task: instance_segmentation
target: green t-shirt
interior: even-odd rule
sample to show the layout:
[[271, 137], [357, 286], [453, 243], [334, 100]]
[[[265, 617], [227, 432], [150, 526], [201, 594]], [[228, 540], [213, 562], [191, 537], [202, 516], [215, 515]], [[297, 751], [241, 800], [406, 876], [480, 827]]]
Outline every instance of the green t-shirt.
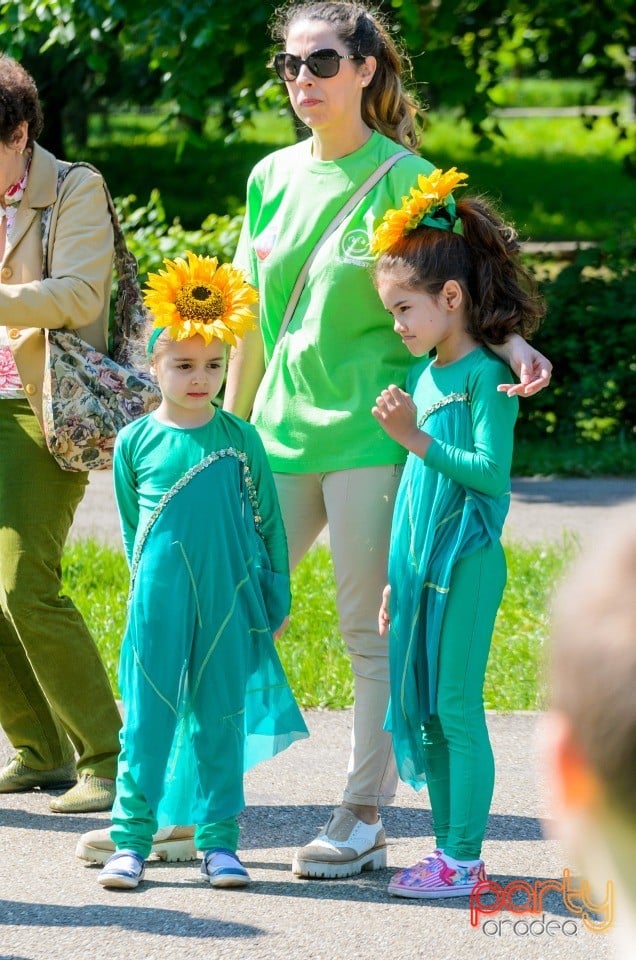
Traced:
[[267, 368], [256, 397], [252, 419], [263, 440], [273, 470], [280, 472], [318, 472], [403, 462], [406, 452], [382, 430], [370, 413], [378, 393], [391, 382], [403, 385], [413, 359], [393, 330], [393, 320], [384, 309], [371, 280], [370, 270], [374, 259], [369, 250], [372, 233], [387, 209], [398, 207], [421, 173], [430, 173], [432, 165], [414, 154], [398, 161], [321, 248], [311, 268], [290, 326], [277, 347], [276, 337], [295, 281], [315, 242], [345, 202], [385, 159], [404, 148], [376, 132], [354, 153], [332, 162], [313, 159], [310, 139], [270, 154], [254, 168], [248, 183], [246, 215], [234, 262], [243, 269], [260, 293], [260, 317]]

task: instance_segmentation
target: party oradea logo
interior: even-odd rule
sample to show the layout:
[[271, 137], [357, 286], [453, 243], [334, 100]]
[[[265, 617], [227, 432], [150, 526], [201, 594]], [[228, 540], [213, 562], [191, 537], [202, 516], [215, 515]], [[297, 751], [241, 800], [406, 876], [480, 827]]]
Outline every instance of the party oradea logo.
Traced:
[[[470, 922], [473, 927], [481, 926], [482, 932], [489, 937], [500, 937], [511, 934], [520, 937], [557, 936], [576, 937], [582, 924], [585, 929], [595, 933], [604, 933], [610, 929], [614, 921], [614, 886], [612, 881], [607, 881], [605, 889], [605, 899], [599, 903], [594, 900], [587, 880], [581, 879], [575, 884], [570, 870], [564, 869], [561, 879], [537, 880], [533, 882], [517, 879], [503, 884], [493, 880], [480, 881], [470, 892]], [[544, 900], [547, 894], [559, 894], [569, 915], [566, 919], [546, 918]], [[500, 916], [505, 912], [515, 915], [530, 915], [533, 919], [516, 919]]]

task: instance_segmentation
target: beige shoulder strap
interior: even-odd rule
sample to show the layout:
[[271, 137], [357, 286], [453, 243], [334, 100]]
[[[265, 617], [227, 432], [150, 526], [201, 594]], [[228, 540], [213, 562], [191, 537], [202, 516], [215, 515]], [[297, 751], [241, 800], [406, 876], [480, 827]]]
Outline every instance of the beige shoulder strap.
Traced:
[[298, 276], [289, 299], [277, 338], [276, 343], [280, 341], [286, 332], [293, 316], [310, 268], [320, 248], [354, 209], [361, 200], [402, 157], [414, 155], [409, 151], [403, 150], [394, 154], [381, 164], [347, 201], [328, 225], [318, 240], [304, 264]]

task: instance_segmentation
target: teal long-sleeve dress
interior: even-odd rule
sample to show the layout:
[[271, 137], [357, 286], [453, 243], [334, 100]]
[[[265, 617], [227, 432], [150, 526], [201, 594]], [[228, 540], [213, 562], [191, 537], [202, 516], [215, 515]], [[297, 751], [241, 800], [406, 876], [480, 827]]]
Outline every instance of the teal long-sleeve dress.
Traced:
[[177, 823], [215, 823], [236, 815], [243, 807], [243, 771], [286, 748], [295, 740], [309, 735], [275, 650], [272, 634], [290, 610], [290, 588], [286, 540], [273, 480], [261, 441], [254, 427], [219, 409], [211, 421], [200, 428], [180, 429], [161, 424], [152, 413], [127, 426], [117, 438], [114, 463], [115, 490], [131, 577], [127, 626], [122, 647], [119, 678], [125, 714], [120, 742], [130, 775], [161, 826]]
[[[511, 371], [486, 348], [478, 347], [456, 362], [442, 367], [427, 359], [413, 369], [406, 384], [417, 408], [418, 425], [434, 438], [424, 459], [409, 453], [396, 501], [389, 555], [389, 582], [391, 586], [390, 673], [391, 697], [386, 726], [391, 732], [400, 777], [419, 790], [426, 781], [426, 752], [422, 732], [431, 717], [436, 715], [440, 637], [454, 569], [459, 561], [483, 547], [498, 542], [510, 503], [510, 476], [514, 425], [518, 411], [518, 400], [496, 390], [498, 384], [509, 380]], [[475, 606], [474, 597], [453, 597], [453, 601], [465, 605], [467, 629]]]

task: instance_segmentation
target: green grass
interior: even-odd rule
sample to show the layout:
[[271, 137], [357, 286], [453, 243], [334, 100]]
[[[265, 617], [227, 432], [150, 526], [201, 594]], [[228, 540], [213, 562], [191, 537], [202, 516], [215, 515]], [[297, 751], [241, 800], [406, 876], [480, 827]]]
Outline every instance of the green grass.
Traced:
[[536, 545], [522, 548], [514, 544], [506, 544], [505, 548], [508, 567], [508, 580], [502, 603], [497, 617], [485, 682], [484, 697], [486, 708], [504, 711], [543, 709], [546, 701], [543, 673], [545, 648], [549, 635], [549, 606], [551, 595], [577, 550], [576, 542], [570, 539], [557, 546]]
[[[481, 152], [468, 124], [450, 113], [431, 113], [421, 152], [438, 166], [456, 165], [470, 173], [472, 190], [483, 192], [500, 201], [504, 212], [515, 221], [522, 237], [537, 240], [599, 240], [611, 234], [618, 213], [636, 206], [636, 180], [627, 176], [621, 163], [629, 148], [629, 141], [617, 142], [615, 129], [608, 118], [601, 118], [589, 129], [580, 118], [547, 118], [503, 119], [500, 124], [506, 136], [491, 151]], [[241, 140], [225, 144], [214, 117], [208, 121], [205, 146], [188, 145], [177, 158], [178, 130], [159, 113], [113, 114], [105, 127], [98, 117], [92, 121], [88, 146], [81, 155], [102, 169], [115, 196], [136, 195], [140, 205], [147, 202], [152, 186], [160, 190], [170, 220], [178, 216], [187, 228], [197, 228], [209, 213], [235, 213], [243, 205], [248, 174], [259, 158], [294, 139], [290, 117], [272, 112], [260, 114], [241, 131]]]
[[[507, 710], [539, 709], [544, 701], [541, 679], [541, 663], [548, 632], [548, 601], [552, 590], [575, 551], [572, 541], [556, 546], [521, 547], [513, 543], [506, 546], [509, 570], [508, 584], [497, 621], [486, 681], [485, 699], [488, 709]], [[294, 602], [289, 629], [278, 643], [278, 650], [299, 704], [304, 707], [345, 708], [353, 703], [353, 684], [348, 658], [338, 631], [332, 563], [328, 548], [318, 547], [312, 550], [295, 571], [292, 582]], [[117, 691], [116, 677], [120, 643], [124, 628], [128, 575], [123, 552], [88, 541], [70, 544], [63, 563], [65, 588], [84, 615], [95, 638], [113, 687]]]
[[72, 543], [66, 549], [63, 560], [63, 580], [64, 588], [72, 598], [83, 615], [96, 642], [113, 688], [117, 690], [117, 671], [121, 641], [125, 626], [128, 579], [128, 568], [123, 551], [103, 546], [91, 540]]
[[[554, 80], [534, 77], [518, 78], [511, 77], [491, 90], [491, 96], [496, 105], [502, 107], [543, 108], [587, 105], [594, 100], [595, 88], [593, 81], [579, 78]], [[599, 103], [619, 107], [627, 100], [624, 94], [612, 91], [602, 93]]]
[[602, 240], [611, 234], [622, 211], [636, 205], [636, 180], [627, 176], [622, 167], [622, 161], [630, 145], [616, 143], [616, 132], [608, 118], [600, 118], [589, 130], [580, 118], [540, 118], [502, 119], [500, 124], [506, 138], [489, 151], [478, 152], [475, 138], [465, 121], [456, 122], [451, 116], [433, 115], [424, 138], [423, 154], [443, 168], [454, 165], [469, 172], [471, 189], [485, 193], [499, 202], [503, 212], [515, 222], [521, 239], [542, 240]]

